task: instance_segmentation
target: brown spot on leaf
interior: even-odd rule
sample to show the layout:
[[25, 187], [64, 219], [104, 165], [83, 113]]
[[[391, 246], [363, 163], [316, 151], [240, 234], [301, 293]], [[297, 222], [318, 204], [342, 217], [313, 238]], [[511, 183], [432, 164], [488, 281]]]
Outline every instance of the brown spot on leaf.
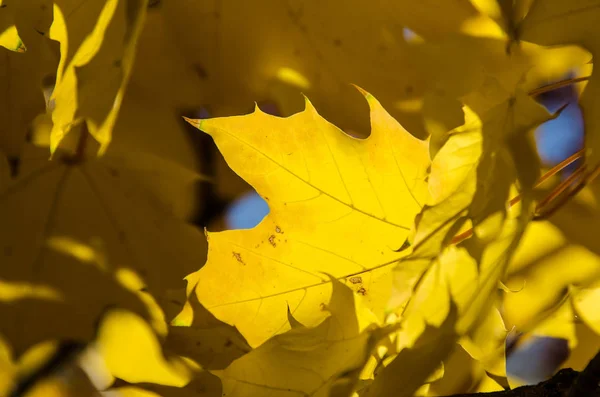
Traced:
[[268, 240], [269, 240], [269, 243], [274, 247], [276, 247], [275, 236], [273, 235], [271, 235]]
[[208, 75], [205, 69], [202, 65], [198, 64], [194, 64], [193, 67], [193, 68], [197, 75], [201, 80], [206, 80], [208, 77]]
[[324, 303], [320, 303], [320, 306], [319, 304], [321, 311], [323, 311], [327, 310], [327, 305]]
[[363, 287], [361, 287], [358, 291], [357, 289], [357, 293], [361, 295], [365, 296], [367, 293], [366, 289]]
[[224, 345], [224, 347], [229, 347], [234, 343], [229, 339], [227, 339]]
[[357, 284], [362, 283], [362, 278], [360, 277], [352, 277], [348, 280], [353, 284]]
[[336, 47], [340, 47], [342, 44], [342, 40], [338, 38], [337, 38], [333, 41], [333, 45]]
[[241, 256], [241, 253], [237, 252], [232, 252], [233, 256], [237, 261], [243, 265], [246, 265]]
[[276, 233], [278, 233], [283, 234], [283, 233], [282, 229], [278, 226], [277, 225], [275, 229]]

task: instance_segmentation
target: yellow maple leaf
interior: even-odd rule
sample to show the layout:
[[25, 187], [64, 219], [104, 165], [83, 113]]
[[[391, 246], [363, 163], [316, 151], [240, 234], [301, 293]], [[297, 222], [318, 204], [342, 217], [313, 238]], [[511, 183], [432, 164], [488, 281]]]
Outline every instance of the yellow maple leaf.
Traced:
[[61, 59], [57, 73], [57, 80], [52, 96], [54, 102], [52, 114], [53, 128], [51, 134], [51, 153], [55, 152], [60, 142], [70, 130], [83, 122], [100, 145], [99, 153], [104, 153], [110, 143], [112, 130], [123, 98], [133, 63], [136, 42], [142, 28], [148, 0], [119, 0], [99, 1], [61, 0], [54, 5], [54, 19], [50, 31], [50, 37], [60, 42], [61, 48]]
[[287, 329], [286, 309], [288, 304], [297, 319], [308, 326], [317, 325], [326, 315], [319, 307], [327, 304], [331, 291], [330, 281], [323, 273], [328, 273], [352, 286], [357, 293], [364, 295], [370, 306], [381, 319], [387, 299], [391, 264], [401, 256], [397, 252], [405, 243], [415, 215], [420, 211], [428, 196], [425, 178], [429, 161], [427, 143], [413, 137], [396, 122], [371, 95], [365, 93], [371, 112], [372, 131], [368, 139], [362, 140], [350, 137], [322, 118], [308, 101], [304, 111], [288, 118], [271, 117], [257, 109], [251, 115], [203, 120], [189, 120], [192, 124], [211, 135], [232, 169], [249, 182], [269, 203], [271, 212], [255, 229], [209, 233], [209, 255], [207, 263], [198, 273], [196, 291], [199, 301], [219, 319], [236, 326], [253, 346], [259, 345], [270, 337]]

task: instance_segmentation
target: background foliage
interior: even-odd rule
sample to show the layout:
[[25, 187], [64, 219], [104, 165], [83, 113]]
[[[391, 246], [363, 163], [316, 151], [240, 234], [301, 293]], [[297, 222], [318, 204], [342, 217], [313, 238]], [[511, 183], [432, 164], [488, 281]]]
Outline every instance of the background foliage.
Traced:
[[[335, 1], [281, 0], [234, 1], [158, 0], [1, 0], [0, 9], [0, 239], [0, 396], [412, 396], [500, 390], [547, 378], [561, 367], [582, 369], [600, 347], [600, 249], [596, 237], [600, 135], [599, 82], [593, 71], [593, 55], [600, 50], [600, 0]], [[230, 230], [220, 214], [229, 203], [251, 187], [268, 203], [269, 213], [255, 228]], [[563, 126], [557, 145], [571, 150], [561, 158], [539, 155], [536, 140], [549, 125]], [[580, 150], [574, 123], [553, 124], [582, 110], [586, 150]]]

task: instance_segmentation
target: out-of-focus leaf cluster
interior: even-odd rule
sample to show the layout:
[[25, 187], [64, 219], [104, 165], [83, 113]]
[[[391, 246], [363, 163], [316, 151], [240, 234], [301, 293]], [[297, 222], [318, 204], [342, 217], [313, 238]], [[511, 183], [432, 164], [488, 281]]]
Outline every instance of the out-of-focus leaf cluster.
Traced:
[[[498, 390], [522, 382], [506, 373], [507, 346], [541, 336], [566, 339], [572, 356], [562, 365], [580, 368], [599, 346], [600, 251], [595, 235], [599, 185], [591, 180], [598, 168], [597, 81], [590, 62], [599, 48], [600, 0], [467, 1], [449, 2], [412, 1], [342, 2], [279, 1], [1, 0], [0, 5], [0, 351], [0, 394], [36, 396], [403, 396]], [[556, 116], [535, 101], [545, 85], [564, 79], [577, 82], [586, 130], [585, 162], [578, 180], [591, 182], [572, 199], [538, 219], [556, 191], [539, 162], [531, 131]], [[206, 179], [196, 139], [190, 138], [182, 117], [212, 138], [229, 166], [268, 202], [270, 213], [255, 229], [205, 233], [189, 220], [207, 202], [198, 201], [197, 184]], [[231, 175], [210, 171], [212, 184], [224, 197], [233, 196]], [[275, 108], [279, 118], [260, 109]], [[198, 118], [203, 111], [217, 118]]]

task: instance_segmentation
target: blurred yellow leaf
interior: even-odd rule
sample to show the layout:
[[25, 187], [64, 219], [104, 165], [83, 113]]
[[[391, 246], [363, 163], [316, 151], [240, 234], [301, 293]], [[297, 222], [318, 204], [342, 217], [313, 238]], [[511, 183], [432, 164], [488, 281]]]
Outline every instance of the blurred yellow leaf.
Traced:
[[359, 140], [348, 136], [320, 116], [307, 99], [304, 111], [288, 118], [271, 117], [258, 109], [246, 116], [189, 121], [212, 136], [233, 170], [246, 179], [269, 203], [271, 213], [254, 229], [209, 234], [209, 257], [206, 265], [199, 271], [196, 291], [199, 301], [219, 319], [236, 326], [252, 346], [260, 345], [271, 336], [288, 330], [286, 315], [288, 304], [296, 319], [308, 326], [314, 326], [324, 319], [326, 313], [319, 308], [327, 304], [331, 291], [330, 282], [324, 272], [343, 280], [359, 294], [363, 296], [380, 319], [389, 296], [391, 264], [403, 255], [397, 253], [407, 238], [413, 219], [427, 199], [426, 171], [429, 164], [427, 144], [413, 137], [396, 122], [371, 95], [365, 93], [371, 110], [372, 130], [369, 139]]
[[514, 273], [506, 284], [517, 292], [505, 294], [504, 303], [504, 318], [509, 326], [515, 325], [518, 329], [527, 330], [554, 309], [567, 296], [570, 285], [589, 285], [600, 276], [600, 258], [582, 247], [574, 245], [568, 245], [547, 256], [543, 256], [520, 273]]
[[571, 349], [568, 359], [562, 364], [562, 368], [571, 368], [577, 371], [583, 371], [589, 362], [596, 354], [600, 349], [600, 336], [584, 323], [576, 320], [574, 324], [575, 330], [575, 340], [578, 342], [574, 349]]
[[390, 396], [411, 397], [427, 380], [430, 375], [451, 352], [454, 348], [458, 336], [455, 331], [456, 327], [456, 308], [450, 303], [451, 307], [445, 320], [438, 326], [426, 325], [425, 329], [412, 346], [401, 351], [390, 364], [378, 373], [373, 383], [368, 386], [364, 392], [364, 396], [368, 397], [375, 396]]
[[194, 379], [184, 387], [165, 386], [153, 384], [145, 384], [137, 386], [128, 386], [112, 388], [103, 392], [103, 397], [223, 397], [222, 391], [221, 380], [216, 376], [204, 371], [195, 375]]
[[[16, 26], [7, 24], [5, 24], [5, 20], [1, 22], [4, 26], [9, 25], [9, 27], [5, 29], [0, 34], [0, 45], [12, 51], [21, 52], [25, 52], [26, 48], [18, 34]], [[2, 30], [2, 26], [0, 26], [0, 30]]]
[[480, 363], [487, 373], [499, 377], [506, 377], [505, 343], [508, 332], [500, 313], [496, 307], [492, 307], [485, 315], [484, 320], [468, 334], [462, 338], [459, 342], [472, 358]]
[[[170, 207], [169, 197], [180, 193], [185, 186], [198, 177], [193, 173], [142, 153], [108, 153], [102, 158], [83, 159], [59, 151], [49, 163], [46, 150], [28, 147], [20, 168], [20, 175], [0, 193], [0, 215], [4, 221], [0, 234], [0, 253], [3, 265], [0, 277], [16, 287], [28, 281], [34, 291], [42, 287], [57, 291], [61, 300], [50, 300], [39, 291], [36, 300], [21, 298], [17, 301], [0, 303], [3, 318], [12, 318], [3, 327], [3, 332], [17, 353], [38, 341], [50, 338], [67, 338], [89, 340], [93, 335], [96, 321], [108, 304], [122, 306], [142, 315], [150, 321], [163, 316], [152, 296], [165, 306], [167, 290], [185, 287], [183, 276], [198, 268], [205, 258], [207, 245], [201, 231], [179, 219]], [[167, 333], [164, 326], [159, 332]]]
[[559, 210], [554, 212], [548, 219], [554, 226], [558, 227], [565, 237], [572, 243], [581, 245], [597, 255], [600, 255], [600, 248], [594, 236], [594, 232], [597, 224], [600, 220], [599, 208], [600, 198], [600, 181], [596, 179], [578, 193], [573, 199], [568, 202]]
[[27, 49], [19, 36], [15, 23], [15, 14], [18, 3], [17, 1], [3, 0], [0, 3], [0, 45], [12, 51], [23, 52]]
[[[520, 39], [544, 45], [562, 45], [575, 44], [580, 45], [588, 50], [596, 57], [600, 52], [600, 41], [597, 35], [593, 33], [600, 17], [600, 3], [596, 0], [577, 0], [566, 2], [558, 0], [539, 0], [534, 2], [526, 17], [519, 27]], [[600, 165], [600, 122], [598, 118], [600, 111], [600, 80], [594, 71], [581, 97], [580, 102], [584, 115], [586, 138], [587, 159], [592, 167]]]
[[42, 90], [42, 78], [50, 71], [53, 64], [48, 43], [40, 36], [37, 41], [32, 42], [30, 50], [25, 53], [15, 53], [0, 49], [0, 148], [8, 157], [16, 158], [21, 154], [30, 125], [37, 114], [44, 112], [45, 108], [44, 96]]
[[[405, 26], [426, 38], [437, 39], [459, 31], [465, 20], [478, 16], [477, 10], [466, 0], [450, 4], [442, 3], [382, 0], [375, 6], [360, 1], [320, 4], [299, 0], [284, 2], [269, 0], [249, 2], [239, 1], [224, 3], [201, 2], [188, 0], [162, 3], [160, 12], [173, 41], [178, 43], [188, 65], [192, 65], [202, 79], [203, 89], [198, 92], [215, 116], [226, 116], [247, 112], [255, 101], [273, 100], [277, 102], [283, 116], [302, 110], [303, 104], [300, 89], [312, 99], [323, 115], [344, 130], [367, 132], [369, 124], [364, 103], [348, 84], [355, 83], [372, 91], [398, 120], [417, 136], [423, 136], [422, 115], [414, 111], [403, 111], [392, 106], [397, 101], [421, 97], [430, 82], [419, 72], [420, 65], [413, 62], [413, 51], [405, 38]], [[282, 78], [282, 70], [291, 71], [310, 87], [299, 87], [296, 79]]]
[[[509, 266], [508, 271], [509, 275], [523, 270], [533, 263], [535, 263], [547, 256], [551, 255], [567, 244], [562, 231], [547, 221], [538, 221], [529, 224], [517, 248]], [[516, 284], [512, 284], [513, 287], [520, 289]]]
[[111, 139], [112, 130], [120, 107], [133, 65], [136, 42], [142, 28], [148, 0], [111, 0], [105, 1], [59, 0], [54, 7], [54, 18], [49, 37], [60, 42], [61, 48], [61, 59], [57, 73], [57, 79], [52, 98], [54, 102], [52, 118], [54, 124], [51, 134], [50, 152], [55, 152], [60, 142], [71, 129], [84, 122], [89, 131], [100, 144], [99, 154], [105, 152]]
[[175, 41], [161, 19], [160, 10], [171, 3], [165, 3], [160, 6], [148, 9], [145, 22], [136, 45], [136, 61], [133, 66], [130, 78], [114, 128], [111, 146], [121, 151], [127, 151], [134, 147], [145, 153], [154, 155], [193, 170], [197, 170], [199, 162], [203, 160], [190, 142], [190, 131], [195, 134], [195, 130], [181, 119], [182, 113], [198, 112], [206, 104], [202, 97], [202, 86], [199, 78], [192, 67], [186, 64], [183, 56], [173, 44]]
[[66, 345], [61, 348], [56, 341], [45, 341], [32, 347], [19, 356], [14, 356], [10, 347], [0, 337], [0, 395], [5, 396], [17, 395], [27, 397], [101, 397], [83, 370], [77, 366], [75, 355], [79, 351], [76, 347], [72, 349]]
[[40, 33], [46, 32], [50, 24], [52, 17], [52, 0], [32, 0], [28, 1], [10, 0], [0, 0], [0, 45], [12, 51], [22, 52], [29, 51], [36, 52], [37, 46], [35, 42], [40, 40]]
[[[586, 288], [582, 288], [572, 287], [571, 290], [574, 309], [578, 316], [580, 316], [587, 326], [593, 330], [600, 336], [600, 314], [597, 309], [600, 302], [600, 286], [597, 285]], [[596, 265], [600, 265], [597, 262]]]
[[191, 370], [179, 357], [165, 358], [156, 334], [142, 318], [131, 312], [121, 309], [113, 309], [104, 315], [98, 331], [98, 336], [95, 342], [100, 353], [103, 357], [110, 372], [116, 377], [132, 383], [150, 382], [160, 384], [182, 387], [190, 381], [192, 375]]
[[561, 303], [556, 310], [537, 324], [533, 330], [532, 329], [530, 335], [558, 338], [566, 340], [570, 349], [574, 349], [577, 343], [575, 327], [576, 319], [573, 307], [570, 301], [566, 300]]

